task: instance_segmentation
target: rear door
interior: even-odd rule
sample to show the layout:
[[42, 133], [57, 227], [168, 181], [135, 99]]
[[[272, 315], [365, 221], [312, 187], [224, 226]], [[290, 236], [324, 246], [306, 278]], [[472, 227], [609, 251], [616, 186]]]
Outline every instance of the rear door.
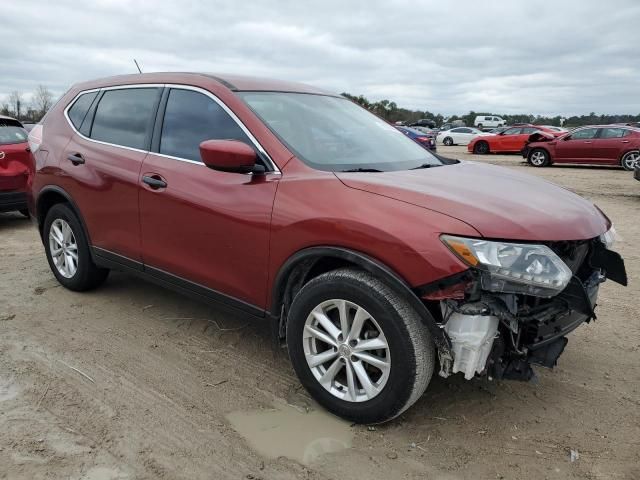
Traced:
[[[139, 175], [143, 160], [148, 152], [154, 120], [162, 89], [156, 86], [142, 85], [112, 88], [97, 92], [86, 93], [86, 97], [80, 97], [67, 109], [66, 116], [76, 132], [68, 143], [60, 160], [60, 169], [66, 173], [59, 182], [73, 197], [82, 213], [88, 229], [92, 245], [112, 253], [140, 262], [140, 234], [138, 205]], [[90, 104], [89, 108], [78, 108], [83, 104]]]
[[[145, 159], [141, 176], [140, 207], [143, 257], [146, 271], [176, 285], [188, 284], [205, 295], [235, 306], [244, 305], [248, 311], [254, 306], [264, 307], [266, 300], [270, 224], [272, 208], [279, 176], [265, 159], [264, 163], [268, 173], [264, 175], [241, 174], [211, 170], [201, 161], [199, 146], [202, 141], [213, 139], [231, 139], [243, 141], [257, 150], [257, 143], [226, 106], [209, 92], [190, 87], [171, 87], [166, 90], [160, 110], [153, 143], [153, 152]], [[155, 188], [141, 181], [145, 176], [160, 180], [165, 186]]]
[[595, 156], [595, 146], [594, 142], [598, 132], [598, 128], [585, 128], [576, 131], [569, 135], [557, 140], [554, 157], [554, 161], [558, 162], [577, 163], [583, 162], [588, 163], [594, 162]]
[[606, 164], [618, 164], [619, 159], [629, 143], [629, 138], [630, 131], [627, 129], [612, 127], [606, 127], [600, 129], [598, 136], [594, 139], [595, 147], [594, 157], [599, 163]]

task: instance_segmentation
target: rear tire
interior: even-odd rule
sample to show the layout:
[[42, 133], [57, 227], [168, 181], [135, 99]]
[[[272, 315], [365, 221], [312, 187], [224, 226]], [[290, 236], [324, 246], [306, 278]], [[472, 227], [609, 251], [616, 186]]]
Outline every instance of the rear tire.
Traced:
[[67, 204], [62, 203], [54, 205], [47, 213], [43, 228], [43, 236], [46, 254], [49, 265], [58, 282], [68, 289], [75, 291], [85, 291], [95, 288], [104, 282], [109, 273], [108, 269], [99, 268], [93, 263], [87, 238], [83, 228], [77, 216]]
[[478, 141], [474, 146], [473, 153], [478, 154], [488, 154], [489, 152], [489, 144], [485, 141]]
[[443, 141], [443, 144], [446, 146], [451, 146], [453, 145], [453, 141], [451, 137], [445, 137]]
[[529, 164], [535, 167], [547, 167], [550, 163], [550, 158], [549, 153], [545, 150], [541, 148], [536, 148], [531, 151], [528, 156], [528, 160]]
[[[368, 273], [351, 269], [339, 269], [319, 276], [308, 282], [295, 297], [289, 311], [287, 325], [287, 345], [292, 364], [302, 384], [316, 401], [336, 415], [358, 423], [381, 423], [395, 418], [417, 401], [424, 392], [431, 378], [434, 369], [435, 347], [428, 330], [409, 303], [379, 279]], [[317, 354], [323, 354], [322, 361]]]
[[477, 128], [481, 130], [482, 130], [483, 126], [483, 124], [481, 123], [477, 125]]
[[636, 151], [631, 151], [624, 154], [621, 159], [620, 163], [623, 168], [628, 171], [633, 171], [637, 162], [640, 161], [640, 151], [634, 150]]

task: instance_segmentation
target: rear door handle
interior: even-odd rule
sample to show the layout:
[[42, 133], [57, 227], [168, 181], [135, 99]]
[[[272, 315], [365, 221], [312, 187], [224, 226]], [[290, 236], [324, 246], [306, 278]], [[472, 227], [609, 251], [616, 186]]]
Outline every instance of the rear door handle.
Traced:
[[72, 154], [68, 154], [67, 158], [72, 164], [77, 166], [78, 165], [83, 164], [85, 163], [85, 159], [83, 157], [80, 153], [70, 153]]
[[587, 144], [591, 144], [592, 142], [590, 141], [586, 141], [583, 143]]
[[631, 141], [627, 140], [622, 140], [622, 143], [628, 143]]
[[152, 189], [157, 190], [155, 189], [165, 188], [167, 187], [167, 183], [161, 178], [158, 176], [154, 176], [144, 175], [142, 178], [142, 182], [146, 184]]

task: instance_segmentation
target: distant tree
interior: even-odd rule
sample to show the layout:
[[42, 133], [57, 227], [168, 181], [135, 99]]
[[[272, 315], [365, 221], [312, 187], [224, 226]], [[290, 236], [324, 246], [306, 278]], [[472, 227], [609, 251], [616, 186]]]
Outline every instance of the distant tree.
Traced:
[[14, 115], [19, 118], [21, 114], [21, 109], [23, 108], [24, 104], [22, 93], [16, 90], [10, 93], [8, 101], [9, 107]]
[[53, 95], [46, 87], [42, 85], [38, 85], [33, 95], [32, 100], [32, 107], [40, 117], [44, 116], [44, 115], [51, 107], [53, 103]]

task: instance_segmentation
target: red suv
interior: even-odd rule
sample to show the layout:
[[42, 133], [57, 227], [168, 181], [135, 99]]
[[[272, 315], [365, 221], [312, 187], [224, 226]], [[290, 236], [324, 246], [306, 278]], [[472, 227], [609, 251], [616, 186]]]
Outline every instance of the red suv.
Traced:
[[32, 172], [31, 165], [31, 158], [27, 141], [27, 133], [19, 121], [10, 117], [0, 116], [0, 212], [19, 211], [28, 217], [27, 200], [27, 192], [29, 180]]
[[392, 126], [345, 98], [300, 84], [235, 76], [160, 73], [115, 77], [73, 86], [31, 135], [36, 168], [30, 202], [53, 274], [67, 288], [80, 291], [99, 286], [111, 269], [124, 270], [185, 293], [271, 322], [274, 336], [287, 345], [294, 368], [309, 393], [333, 413], [357, 422], [381, 422], [398, 416], [422, 395], [437, 364], [443, 378], [460, 371], [469, 380], [476, 375], [525, 380], [533, 378], [532, 364], [552, 367], [566, 344], [566, 334], [592, 318], [599, 284], [607, 278], [627, 284], [623, 259], [610, 248], [614, 234], [610, 220], [589, 201], [546, 182], [507, 169], [440, 158], [409, 139]]

